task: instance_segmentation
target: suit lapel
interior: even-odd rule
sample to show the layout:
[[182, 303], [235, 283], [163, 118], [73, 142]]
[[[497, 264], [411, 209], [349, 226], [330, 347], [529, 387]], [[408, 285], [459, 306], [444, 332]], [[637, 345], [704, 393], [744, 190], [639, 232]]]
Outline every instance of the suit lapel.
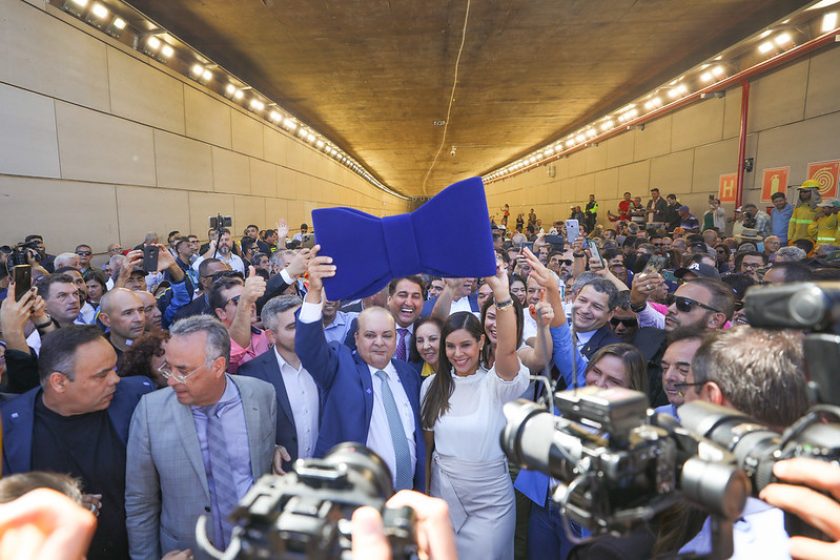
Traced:
[[252, 474], [255, 482], [263, 473], [259, 466], [263, 460], [259, 455], [261, 433], [260, 428], [261, 423], [260, 414], [256, 399], [246, 384], [238, 382], [233, 375], [229, 377], [238, 388], [245, 418]]
[[[174, 412], [176, 428], [181, 438], [182, 446], [200, 481], [203, 489], [209, 501], [210, 496], [203, 458], [201, 452], [200, 445], [190, 406], [182, 405], [176, 401], [174, 404]], [[176, 399], [174, 391], [171, 396], [172, 399]]]
[[361, 358], [358, 354], [354, 354], [357, 369], [362, 387], [365, 407], [365, 435], [369, 430], [372, 414], [373, 402], [373, 395], [372, 380], [369, 367]]

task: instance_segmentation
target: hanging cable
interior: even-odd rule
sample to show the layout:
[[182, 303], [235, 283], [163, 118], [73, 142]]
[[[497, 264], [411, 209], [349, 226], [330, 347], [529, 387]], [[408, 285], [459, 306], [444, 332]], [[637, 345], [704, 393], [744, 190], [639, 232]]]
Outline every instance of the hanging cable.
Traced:
[[432, 163], [424, 178], [422, 189], [425, 196], [428, 196], [427, 189], [427, 183], [431, 173], [434, 168], [445, 145], [448, 128], [458, 80], [459, 65], [465, 42], [466, 33], [470, 10], [470, 0], [466, 1], [466, 9], [462, 31], [462, 35], [459, 49], [457, 54], [455, 66], [454, 76], [442, 137], [440, 145], [435, 155]]

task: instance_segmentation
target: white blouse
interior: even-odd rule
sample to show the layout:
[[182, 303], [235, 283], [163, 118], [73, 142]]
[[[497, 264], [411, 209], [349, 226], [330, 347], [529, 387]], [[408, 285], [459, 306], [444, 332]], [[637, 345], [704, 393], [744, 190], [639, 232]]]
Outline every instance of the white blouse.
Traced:
[[[505, 381], [496, 374], [495, 367], [489, 370], [481, 368], [474, 374], [466, 377], [453, 375], [454, 390], [449, 400], [449, 410], [438, 419], [434, 426], [435, 449], [438, 453], [469, 461], [493, 461], [501, 459], [504, 455], [499, 443], [500, 434], [506, 423], [502, 408], [504, 404], [517, 398], [529, 387], [529, 371], [521, 362], [519, 371], [512, 381]], [[436, 373], [425, 380], [421, 388], [421, 402], [424, 401]]]

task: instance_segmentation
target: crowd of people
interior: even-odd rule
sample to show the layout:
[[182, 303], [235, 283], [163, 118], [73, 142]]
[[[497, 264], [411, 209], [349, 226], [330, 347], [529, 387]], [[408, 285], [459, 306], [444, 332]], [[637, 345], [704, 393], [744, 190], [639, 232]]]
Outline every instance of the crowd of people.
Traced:
[[[434, 558], [490, 559], [529, 558], [648, 558], [708, 551], [711, 529], [705, 513], [688, 506], [655, 517], [643, 533], [578, 542], [567, 531], [552, 496], [557, 480], [508, 462], [499, 444], [503, 405], [518, 398], [539, 400], [546, 388], [533, 377], [548, 375], [559, 389], [588, 386], [627, 388], [645, 393], [657, 411], [679, 420], [681, 404], [699, 399], [737, 410], [777, 429], [784, 429], [808, 409], [801, 333], [752, 328], [743, 301], [751, 286], [840, 278], [840, 260], [836, 260], [837, 207], [822, 203], [813, 184], [798, 186], [795, 208], [778, 192], [771, 214], [745, 203], [731, 224], [715, 199], [701, 222], [671, 194], [663, 199], [655, 188], [646, 206], [628, 192], [606, 224], [598, 224], [595, 197], [573, 214], [575, 232], [561, 219], [545, 225], [532, 210], [508, 229], [509, 206], [492, 232], [497, 264], [495, 274], [485, 278], [443, 278], [419, 274], [393, 279], [383, 290], [357, 301], [331, 301], [323, 283], [338, 272], [331, 258], [321, 254], [305, 224], [293, 238], [284, 219], [267, 231], [250, 224], [236, 241], [227, 228], [211, 228], [203, 245], [197, 235], [170, 232], [164, 245], [154, 232], [132, 249], [113, 242], [105, 255], [95, 256], [89, 243], [80, 243], [72, 253], [49, 254], [43, 236], [33, 234], [0, 252], [3, 474], [23, 477], [10, 500], [37, 486], [56, 489], [98, 516], [87, 558], [180, 559], [198, 557], [195, 523], [205, 515], [208, 538], [220, 550], [231, 544], [232, 525], [227, 515], [262, 474], [286, 474], [296, 459], [323, 456], [335, 445], [347, 441], [365, 444], [384, 460], [395, 491], [412, 490], [443, 500], [430, 503], [402, 491], [394, 499], [435, 512], [419, 519], [435, 537], [421, 539]], [[736, 558], [784, 557], [790, 544], [779, 505], [792, 507], [783, 485], [749, 502], [734, 531]], [[368, 510], [354, 519], [354, 538], [381, 552], [381, 520]], [[12, 265], [24, 261], [31, 267], [32, 288], [15, 285]], [[796, 461], [788, 472], [794, 482], [808, 482]], [[837, 492], [836, 472], [818, 488]], [[441, 251], [459, 251], [457, 238]]]

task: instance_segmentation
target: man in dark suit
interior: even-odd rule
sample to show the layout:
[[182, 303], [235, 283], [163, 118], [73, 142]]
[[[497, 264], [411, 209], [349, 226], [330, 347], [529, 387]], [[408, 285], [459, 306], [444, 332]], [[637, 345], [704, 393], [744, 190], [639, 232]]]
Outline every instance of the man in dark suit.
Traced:
[[321, 307], [323, 303], [323, 278], [335, 276], [335, 268], [330, 257], [318, 257], [316, 245], [309, 267], [309, 289], [300, 312], [296, 328], [295, 349], [304, 367], [310, 372], [326, 398], [315, 455], [322, 456], [333, 446], [346, 440], [364, 444], [380, 455], [389, 468], [396, 489], [425, 488], [424, 466], [425, 450], [419, 414], [419, 379], [414, 370], [404, 362], [392, 359], [396, 351], [397, 336], [394, 318], [388, 310], [378, 307], [369, 308], [360, 313], [355, 339], [357, 352], [353, 353], [345, 345], [326, 342], [323, 332]]
[[128, 431], [132, 414], [142, 395], [155, 389], [146, 377], [118, 378], [116, 371], [117, 356], [111, 345], [95, 326], [68, 326], [44, 336], [39, 359], [40, 386], [4, 404], [2, 408], [3, 440], [3, 474], [12, 474], [37, 470], [63, 473], [81, 479], [86, 504], [100, 519], [87, 556], [91, 559], [120, 559], [129, 557], [124, 501]]
[[313, 457], [318, 436], [321, 412], [324, 408], [324, 395], [295, 352], [296, 314], [302, 302], [298, 296], [284, 295], [270, 299], [262, 309], [261, 317], [263, 325], [273, 348], [241, 366], [238, 375], [254, 377], [274, 385], [277, 402], [277, 426], [276, 443], [286, 449], [288, 456], [283, 465], [285, 471], [295, 459]]

